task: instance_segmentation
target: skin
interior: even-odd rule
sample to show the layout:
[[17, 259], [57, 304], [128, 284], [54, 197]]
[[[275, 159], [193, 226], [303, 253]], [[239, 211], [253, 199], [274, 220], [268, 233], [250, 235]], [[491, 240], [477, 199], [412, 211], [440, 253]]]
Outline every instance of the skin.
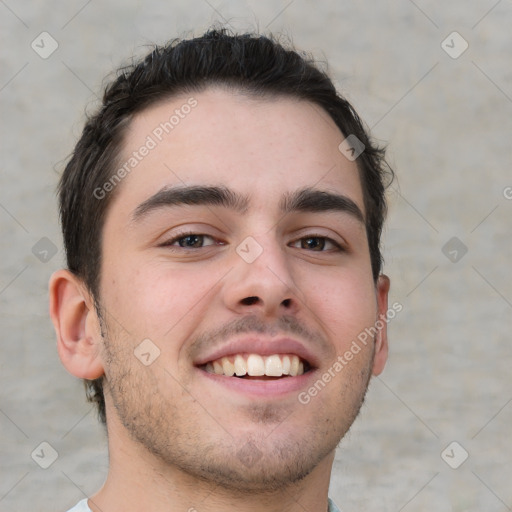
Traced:
[[[305, 391], [345, 353], [358, 335], [386, 312], [389, 280], [383, 275], [373, 282], [365, 226], [348, 212], [284, 213], [278, 208], [283, 196], [308, 187], [349, 197], [364, 212], [363, 196], [356, 163], [345, 158], [337, 148], [344, 137], [327, 114], [310, 103], [287, 98], [256, 99], [219, 88], [194, 94], [198, 104], [123, 180], [108, 211], [103, 233], [103, 255], [100, 285], [101, 319], [84, 284], [65, 269], [53, 274], [50, 284], [50, 311], [57, 333], [59, 355], [66, 369], [76, 377], [91, 379], [104, 375], [110, 466], [105, 486], [88, 501], [92, 510], [160, 511], [167, 510], [283, 511], [326, 510], [329, 480], [336, 447], [358, 414], [371, 374], [378, 375], [385, 365], [388, 347], [385, 327], [307, 404], [299, 403], [298, 392]], [[193, 364], [202, 356], [230, 341], [248, 336], [270, 342], [284, 336], [295, 338], [314, 356], [315, 367], [294, 391], [255, 395], [210, 378]], [[155, 208], [135, 222], [133, 215], [138, 206], [164, 187], [189, 185], [226, 186], [247, 200], [244, 214], [216, 204]], [[124, 150], [126, 157], [143, 144], [149, 134], [189, 97], [179, 96], [150, 107], [135, 117], [127, 132]], [[161, 353], [148, 367], [133, 355], [137, 346], [148, 337]], [[235, 248], [250, 235], [263, 250], [252, 264], [243, 260]], [[185, 232], [209, 235], [195, 248], [180, 247], [175, 239]]]

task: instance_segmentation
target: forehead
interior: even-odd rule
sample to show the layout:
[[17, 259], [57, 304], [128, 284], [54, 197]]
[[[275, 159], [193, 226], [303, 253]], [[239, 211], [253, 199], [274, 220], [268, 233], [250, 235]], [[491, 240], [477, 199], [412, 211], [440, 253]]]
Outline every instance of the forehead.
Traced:
[[187, 185], [220, 185], [227, 186], [254, 201], [249, 207], [273, 208], [285, 194], [298, 189], [313, 188], [340, 193], [348, 196], [364, 211], [362, 193], [357, 165], [343, 156], [338, 147], [345, 137], [325, 111], [315, 104], [286, 97], [259, 98], [221, 89], [211, 89], [195, 94], [178, 96], [154, 105], [135, 116], [126, 131], [118, 169], [124, 167], [123, 179], [119, 181], [114, 207], [126, 218], [139, 204], [162, 188]]

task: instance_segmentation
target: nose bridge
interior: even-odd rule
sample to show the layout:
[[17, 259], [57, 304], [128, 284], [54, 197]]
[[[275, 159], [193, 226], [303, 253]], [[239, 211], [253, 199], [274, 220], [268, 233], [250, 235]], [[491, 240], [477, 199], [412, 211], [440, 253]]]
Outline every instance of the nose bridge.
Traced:
[[293, 272], [284, 249], [273, 232], [269, 231], [265, 234], [246, 237], [236, 248], [235, 268], [226, 293], [226, 298], [231, 308], [239, 308], [241, 304], [249, 304], [256, 307], [262, 307], [266, 310], [273, 310], [283, 304], [291, 301], [296, 294]]
[[[289, 267], [284, 249], [276, 239], [277, 238], [272, 232], [268, 232], [257, 237], [248, 237], [238, 246], [237, 251], [244, 263], [242, 267], [247, 276], [254, 274], [256, 278], [274, 280], [283, 287], [291, 288], [292, 284], [291, 270]], [[249, 257], [245, 258], [246, 253]]]

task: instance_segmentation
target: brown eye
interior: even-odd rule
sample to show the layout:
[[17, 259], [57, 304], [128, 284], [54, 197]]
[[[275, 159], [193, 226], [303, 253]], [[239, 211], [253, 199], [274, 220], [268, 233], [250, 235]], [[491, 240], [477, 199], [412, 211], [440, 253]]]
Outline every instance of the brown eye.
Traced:
[[301, 239], [301, 248], [316, 251], [322, 251], [325, 247], [326, 240], [325, 238], [315, 237], [308, 237], [310, 238], [305, 238]]
[[325, 252], [335, 250], [342, 250], [339, 244], [327, 237], [321, 236], [308, 236], [299, 239], [291, 244], [293, 247], [318, 252]]
[[189, 248], [198, 248], [203, 246], [204, 242], [204, 235], [200, 235], [192, 234], [181, 238], [177, 241], [180, 247]]
[[199, 234], [195, 233], [187, 233], [178, 235], [161, 246], [168, 247], [178, 247], [186, 249], [199, 249], [208, 246], [214, 245], [217, 243], [215, 239], [208, 235]]

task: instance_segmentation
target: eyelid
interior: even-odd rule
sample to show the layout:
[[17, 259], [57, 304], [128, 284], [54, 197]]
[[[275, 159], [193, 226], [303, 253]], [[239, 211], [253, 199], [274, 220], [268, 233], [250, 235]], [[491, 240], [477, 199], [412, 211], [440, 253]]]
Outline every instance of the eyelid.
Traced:
[[[295, 248], [301, 248], [294, 245], [302, 240], [310, 238], [315, 238], [324, 239], [327, 243], [331, 243], [334, 247], [334, 249], [329, 249], [321, 251], [314, 251], [317, 252], [331, 252], [335, 250], [339, 252], [346, 250], [345, 246], [341, 243], [335, 240], [331, 237], [325, 235], [315, 234], [307, 234], [294, 239], [288, 244]], [[307, 248], [303, 250], [308, 250]]]
[[332, 229], [312, 226], [310, 227], [306, 227], [298, 230], [293, 233], [293, 240], [290, 241], [293, 242], [306, 238], [323, 238], [330, 241], [334, 244], [341, 249], [348, 249], [348, 244], [343, 236], [342, 236], [337, 232]]
[[158, 235], [154, 239], [153, 244], [157, 246], [168, 245], [177, 239], [192, 235], [200, 235], [206, 237], [210, 237], [216, 240], [224, 241], [227, 235], [217, 227], [207, 222], [196, 222], [192, 221], [188, 221], [172, 226], [167, 226], [166, 229], [162, 229]]
[[200, 236], [204, 238], [209, 238], [215, 242], [202, 247], [208, 247], [214, 245], [224, 245], [224, 242], [217, 243], [220, 241], [215, 236], [203, 233], [198, 230], [183, 230], [185, 231], [173, 234], [170, 238], [159, 244], [162, 247], [178, 247], [181, 249], [186, 249], [186, 248], [175, 245], [180, 240], [189, 236], [194, 236], [192, 235]]

